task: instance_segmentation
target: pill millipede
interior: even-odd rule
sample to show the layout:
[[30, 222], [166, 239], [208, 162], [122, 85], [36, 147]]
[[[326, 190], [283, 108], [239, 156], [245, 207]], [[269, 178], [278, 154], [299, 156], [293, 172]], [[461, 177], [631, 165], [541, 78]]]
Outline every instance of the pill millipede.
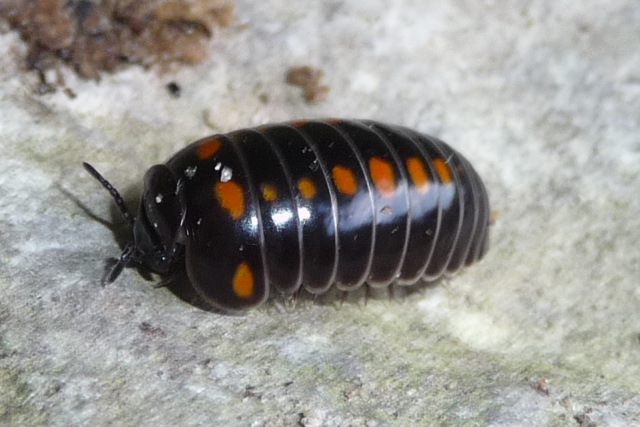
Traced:
[[103, 285], [113, 282], [126, 267], [140, 267], [164, 276], [178, 264], [185, 269], [191, 285], [206, 302], [222, 310], [246, 310], [261, 304], [273, 290], [289, 296], [303, 289], [313, 294], [325, 293], [331, 286], [350, 292], [365, 284], [372, 287], [386, 287], [393, 283], [411, 285], [422, 279], [429, 281], [452, 274], [482, 258], [488, 247], [490, 213], [487, 191], [477, 172], [462, 155], [437, 138], [407, 128], [372, 121], [328, 119], [271, 124], [203, 138], [185, 147], [162, 164], [153, 166], [144, 174], [144, 188], [137, 217], [130, 213], [118, 191], [87, 162], [83, 167], [107, 189], [132, 230], [132, 239], [103, 280]]

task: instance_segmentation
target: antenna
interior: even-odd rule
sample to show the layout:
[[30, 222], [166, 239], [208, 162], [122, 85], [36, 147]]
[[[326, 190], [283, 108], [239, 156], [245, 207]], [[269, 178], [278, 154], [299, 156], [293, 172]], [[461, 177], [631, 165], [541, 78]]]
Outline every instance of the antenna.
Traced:
[[104, 188], [108, 190], [112, 197], [125, 220], [133, 227], [134, 221], [134, 217], [130, 213], [124, 202], [124, 201], [120, 194], [113, 185], [110, 184], [93, 166], [86, 162], [83, 162], [83, 166], [87, 172], [93, 176]]

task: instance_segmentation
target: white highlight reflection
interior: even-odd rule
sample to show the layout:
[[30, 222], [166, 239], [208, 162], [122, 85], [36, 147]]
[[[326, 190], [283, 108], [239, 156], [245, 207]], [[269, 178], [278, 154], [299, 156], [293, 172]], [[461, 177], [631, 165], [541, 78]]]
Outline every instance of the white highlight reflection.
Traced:
[[305, 221], [311, 218], [311, 214], [310, 210], [306, 207], [301, 207], [299, 208], [298, 209], [298, 216], [301, 221]]
[[278, 226], [282, 226], [286, 224], [293, 218], [293, 214], [290, 210], [284, 209], [276, 212], [272, 215], [272, 219], [275, 225]]

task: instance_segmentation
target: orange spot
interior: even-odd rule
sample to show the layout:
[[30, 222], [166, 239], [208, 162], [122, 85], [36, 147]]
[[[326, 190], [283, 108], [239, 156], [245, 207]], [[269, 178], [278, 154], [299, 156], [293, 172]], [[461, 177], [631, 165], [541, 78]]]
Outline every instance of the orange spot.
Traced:
[[208, 159], [215, 155], [220, 148], [221, 144], [219, 140], [215, 139], [209, 139], [202, 142], [197, 149], [196, 153], [199, 159], [204, 160]]
[[277, 190], [275, 186], [271, 184], [266, 183], [262, 183], [264, 184], [261, 184], [261, 190], [264, 200], [268, 202], [273, 202], [277, 197]]
[[308, 120], [295, 120], [289, 122], [289, 125], [295, 128], [299, 128], [305, 126], [308, 122]]
[[218, 200], [222, 207], [228, 211], [234, 220], [242, 216], [244, 212], [244, 194], [241, 185], [233, 181], [229, 181], [227, 182], [218, 182], [215, 187], [215, 193]]
[[451, 172], [448, 166], [445, 161], [441, 158], [437, 158], [433, 160], [434, 166], [439, 177], [444, 184], [448, 184], [452, 182]]
[[336, 125], [340, 124], [343, 120], [338, 118], [328, 118], [324, 120], [327, 123], [331, 125]]
[[248, 298], [252, 296], [254, 292], [254, 279], [252, 271], [249, 265], [245, 262], [241, 262], [236, 269], [233, 279], [232, 284], [235, 295], [240, 298]]
[[369, 168], [371, 177], [376, 187], [383, 195], [388, 196], [392, 194], [395, 188], [394, 173], [392, 166], [388, 161], [378, 157], [372, 157], [369, 161]]
[[345, 167], [340, 165], [335, 165], [332, 170], [332, 174], [333, 180], [339, 192], [346, 195], [354, 195], [357, 190], [357, 185], [355, 177], [353, 171]]
[[298, 182], [298, 189], [302, 195], [306, 199], [311, 199], [317, 194], [317, 189], [314, 183], [308, 178], [301, 178]]
[[424, 165], [421, 160], [415, 157], [409, 157], [406, 162], [407, 169], [412, 180], [415, 186], [423, 193], [427, 191], [428, 187], [428, 176], [426, 171]]

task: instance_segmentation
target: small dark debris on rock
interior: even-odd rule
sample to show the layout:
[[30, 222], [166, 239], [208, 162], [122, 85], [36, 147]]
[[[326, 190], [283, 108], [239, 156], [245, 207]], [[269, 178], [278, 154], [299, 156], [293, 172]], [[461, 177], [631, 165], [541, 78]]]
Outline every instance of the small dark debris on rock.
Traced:
[[243, 398], [254, 398], [258, 399], [258, 400], [262, 398], [262, 393], [256, 392], [254, 386], [249, 385], [245, 387], [245, 392], [244, 390]]
[[306, 65], [304, 66], [298, 66], [289, 68], [286, 78], [286, 82], [289, 84], [298, 86], [302, 88], [304, 99], [310, 104], [316, 104], [325, 100], [328, 94], [330, 87], [327, 85], [322, 85], [321, 81], [323, 74], [323, 70]]
[[70, 64], [84, 78], [98, 78], [101, 71], [111, 72], [132, 64], [148, 67], [157, 64], [163, 66], [177, 62], [189, 64], [198, 63], [207, 57], [209, 50], [207, 42], [216, 26], [227, 26], [231, 23], [234, 6], [231, 0], [32, 0], [0, 0], [0, 18], [5, 20], [18, 31], [29, 46], [27, 64], [29, 68], [43, 72], [55, 68], [60, 61]]
[[150, 324], [151, 323], [146, 322], [142, 322], [138, 327], [143, 333], [152, 337], [165, 337], [166, 333], [159, 327], [155, 327]]
[[597, 423], [591, 420], [591, 418], [586, 414], [579, 414], [574, 416], [574, 420], [578, 423], [579, 426], [584, 427], [598, 427]]
[[181, 94], [181, 87], [175, 82], [171, 82], [166, 85], [166, 87], [170, 95], [175, 98], [179, 98]]
[[538, 393], [545, 396], [549, 396], [550, 392], [549, 394], [548, 382], [546, 378], [539, 378], [534, 382], [533, 387]]
[[37, 72], [39, 83], [35, 90], [36, 93], [42, 95], [54, 93], [59, 89], [62, 88], [64, 94], [66, 94], [70, 99], [74, 99], [78, 96], [70, 88], [65, 85], [64, 79], [59, 69], [50, 69], [46, 71], [41, 70], [37, 70]]

